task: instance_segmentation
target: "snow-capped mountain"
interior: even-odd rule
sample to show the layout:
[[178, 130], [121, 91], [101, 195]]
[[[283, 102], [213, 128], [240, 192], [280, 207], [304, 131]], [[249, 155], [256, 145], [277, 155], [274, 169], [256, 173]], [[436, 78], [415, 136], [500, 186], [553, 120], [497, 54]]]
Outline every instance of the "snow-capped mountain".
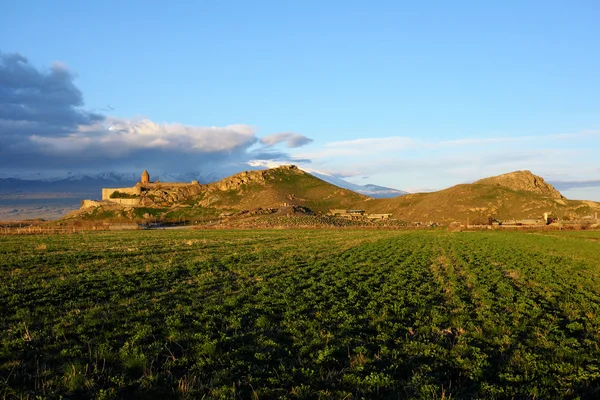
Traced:
[[[135, 185], [140, 179], [140, 173], [129, 172], [68, 173], [61, 175], [38, 175], [28, 174], [17, 176], [10, 176], [0, 177], [0, 195], [28, 193], [45, 193], [68, 192], [82, 198], [99, 198], [102, 187], [129, 187]], [[159, 180], [163, 182], [185, 182], [195, 180], [206, 183], [214, 180], [212, 174], [204, 175], [198, 172], [190, 172], [181, 174], [157, 174], [150, 177], [154, 180]]]
[[[100, 195], [102, 187], [127, 187], [135, 185], [140, 179], [139, 172], [105, 172], [95, 173], [69, 172], [62, 175], [40, 174], [27, 174], [18, 176], [0, 177], [0, 195], [27, 193], [44, 193], [61, 192], [76, 193], [77, 197], [88, 198], [96, 198]], [[376, 198], [395, 197], [408, 193], [403, 191], [371, 184], [365, 185], [358, 185], [327, 173], [309, 169], [301, 168], [306, 172], [334, 185]], [[204, 173], [196, 171], [183, 173], [159, 173], [151, 174], [151, 180], [158, 180], [162, 182], [190, 182], [197, 179], [200, 183], [207, 183], [216, 181], [224, 177], [214, 172], [210, 173]], [[261, 165], [251, 165], [257, 167], [264, 167]]]
[[389, 198], [401, 196], [407, 194], [408, 192], [396, 189], [370, 184], [363, 185], [355, 184], [329, 174], [324, 173], [312, 170], [304, 170], [307, 172], [331, 184], [347, 189], [375, 198]]
[[409, 193], [409, 192], [387, 187], [371, 184], [367, 184], [362, 186], [364, 189], [360, 193], [376, 198], [389, 198], [401, 196]]

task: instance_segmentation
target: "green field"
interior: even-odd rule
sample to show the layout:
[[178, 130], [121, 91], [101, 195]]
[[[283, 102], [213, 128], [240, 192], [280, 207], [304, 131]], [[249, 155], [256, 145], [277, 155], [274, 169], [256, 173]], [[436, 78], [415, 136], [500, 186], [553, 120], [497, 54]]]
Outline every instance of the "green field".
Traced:
[[48, 236], [0, 236], [0, 397], [5, 398], [308, 398], [598, 398], [600, 394], [600, 232], [553, 233], [331, 230], [209, 231], [180, 230], [97, 233]]

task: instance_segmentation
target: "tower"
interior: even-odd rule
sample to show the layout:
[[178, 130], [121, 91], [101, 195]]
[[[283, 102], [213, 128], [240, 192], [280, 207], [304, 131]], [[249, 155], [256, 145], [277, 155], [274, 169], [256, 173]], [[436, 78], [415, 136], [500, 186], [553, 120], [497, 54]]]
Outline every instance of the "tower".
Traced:
[[146, 171], [148, 170], [144, 170], [141, 176], [141, 183], [149, 183], [150, 181], [150, 177], [148, 172]]

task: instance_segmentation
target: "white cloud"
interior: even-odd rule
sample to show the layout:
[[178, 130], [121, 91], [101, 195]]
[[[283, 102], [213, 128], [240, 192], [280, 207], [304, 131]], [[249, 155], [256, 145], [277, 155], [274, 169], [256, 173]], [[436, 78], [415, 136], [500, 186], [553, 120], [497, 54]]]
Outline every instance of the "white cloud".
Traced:
[[147, 119], [132, 121], [112, 118], [98, 124], [80, 126], [77, 132], [61, 137], [47, 137], [32, 135], [29, 140], [42, 146], [42, 151], [54, 154], [69, 154], [75, 151], [91, 150], [98, 151], [103, 149], [113, 154], [125, 154], [129, 152], [146, 149], [158, 149], [189, 153], [218, 153], [236, 151], [242, 149], [246, 149], [258, 140], [252, 127], [245, 125], [230, 125], [222, 127], [207, 127], [189, 126], [181, 124], [159, 124]]
[[247, 164], [254, 167], [267, 168], [275, 168], [279, 167], [283, 165], [288, 165], [289, 163], [280, 162], [268, 160], [248, 160]]
[[[552, 182], [552, 180], [597, 179], [600, 164], [595, 150], [599, 146], [600, 131], [586, 131], [572, 133], [540, 135], [453, 138], [442, 140], [431, 140], [405, 136], [366, 138], [328, 143], [319, 149], [293, 155], [313, 160], [312, 167], [328, 173], [343, 170], [353, 170], [355, 176], [348, 179], [355, 183], [363, 183], [362, 176], [369, 176], [369, 182], [412, 192], [438, 190], [461, 183], [467, 183], [482, 178], [518, 170], [528, 169]], [[600, 201], [600, 189], [592, 198]]]
[[300, 134], [291, 132], [283, 132], [270, 135], [262, 138], [260, 142], [268, 146], [272, 146], [276, 145], [280, 143], [286, 143], [287, 148], [295, 148], [300, 147], [312, 142], [312, 139]]

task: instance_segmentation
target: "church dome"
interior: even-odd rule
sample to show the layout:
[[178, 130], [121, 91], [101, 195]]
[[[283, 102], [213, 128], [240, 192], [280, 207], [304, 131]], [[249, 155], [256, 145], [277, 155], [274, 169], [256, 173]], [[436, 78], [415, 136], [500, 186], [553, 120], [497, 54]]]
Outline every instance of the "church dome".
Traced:
[[141, 176], [141, 183], [149, 183], [150, 181], [150, 177], [148, 172], [146, 171], [148, 170], [144, 170]]

